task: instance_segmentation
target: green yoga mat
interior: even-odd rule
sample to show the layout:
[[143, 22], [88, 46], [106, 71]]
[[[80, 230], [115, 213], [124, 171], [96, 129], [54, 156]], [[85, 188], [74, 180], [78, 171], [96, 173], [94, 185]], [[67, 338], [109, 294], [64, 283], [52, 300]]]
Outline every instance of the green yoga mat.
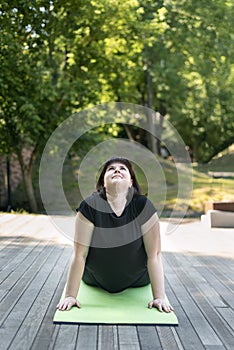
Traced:
[[[81, 308], [74, 307], [68, 311], [61, 311], [57, 310], [54, 316], [53, 322], [61, 324], [63, 323], [80, 324], [144, 324], [167, 325], [178, 326], [178, 321], [174, 312], [168, 313], [164, 312], [160, 312], [155, 308], [150, 309], [147, 307], [148, 303], [152, 298], [151, 289], [150, 285], [144, 287], [130, 288], [119, 293], [109, 293], [99, 288], [86, 285], [84, 282], [81, 282], [79, 293], [79, 300], [81, 304]], [[64, 297], [65, 288], [62, 297]]]

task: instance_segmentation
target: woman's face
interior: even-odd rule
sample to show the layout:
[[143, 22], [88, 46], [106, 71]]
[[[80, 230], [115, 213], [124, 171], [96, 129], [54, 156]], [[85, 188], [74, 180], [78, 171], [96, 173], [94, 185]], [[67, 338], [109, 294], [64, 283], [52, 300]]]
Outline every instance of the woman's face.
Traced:
[[104, 186], [106, 189], [116, 187], [117, 184], [120, 191], [122, 189], [127, 189], [132, 186], [132, 181], [130, 173], [127, 166], [121, 163], [111, 163], [107, 168], [104, 177]]

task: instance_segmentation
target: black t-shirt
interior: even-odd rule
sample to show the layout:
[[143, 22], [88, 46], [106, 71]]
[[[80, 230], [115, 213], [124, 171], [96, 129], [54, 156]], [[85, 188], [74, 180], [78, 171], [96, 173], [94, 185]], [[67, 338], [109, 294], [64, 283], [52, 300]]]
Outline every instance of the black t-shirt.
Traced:
[[122, 213], [119, 217], [114, 213], [107, 200], [103, 199], [97, 192], [82, 201], [78, 209], [86, 218], [94, 224], [93, 234], [86, 262], [84, 274], [91, 274], [97, 282], [97, 284], [108, 291], [119, 291], [129, 287], [135, 283], [143, 274], [147, 272], [147, 258], [142, 237], [141, 226], [149, 220], [156, 211], [155, 207], [149, 199], [142, 195], [136, 195], [127, 203]]

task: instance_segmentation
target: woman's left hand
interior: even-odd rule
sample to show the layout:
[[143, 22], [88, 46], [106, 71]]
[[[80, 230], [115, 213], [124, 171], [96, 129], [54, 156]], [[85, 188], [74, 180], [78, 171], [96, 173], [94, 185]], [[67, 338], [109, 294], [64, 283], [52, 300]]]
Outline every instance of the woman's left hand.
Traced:
[[171, 305], [167, 303], [165, 299], [157, 298], [148, 303], [148, 307], [151, 309], [153, 307], [157, 307], [160, 312], [164, 311], [168, 313], [175, 310], [173, 308]]

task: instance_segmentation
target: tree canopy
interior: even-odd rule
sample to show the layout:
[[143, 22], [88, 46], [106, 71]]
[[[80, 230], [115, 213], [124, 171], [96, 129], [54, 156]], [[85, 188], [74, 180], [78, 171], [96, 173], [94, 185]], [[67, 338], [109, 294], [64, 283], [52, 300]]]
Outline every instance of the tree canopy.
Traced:
[[[29, 197], [33, 197], [33, 190], [30, 186], [32, 168], [35, 156], [43, 149], [46, 141], [56, 126], [70, 114], [97, 104], [115, 101], [129, 102], [147, 106], [159, 112], [175, 126], [193, 153], [194, 159], [200, 162], [207, 162], [219, 152], [234, 142], [234, 108], [232, 100], [234, 85], [233, 45], [234, 33], [234, 5], [232, 1], [214, 0], [193, 1], [189, 0], [162, 0], [157, 2], [150, 0], [83, 0], [19, 1], [14, 0], [9, 2], [3, 0], [0, 6], [1, 26], [1, 63], [0, 152], [7, 155], [15, 151], [19, 158], [27, 185]], [[24, 147], [32, 147], [32, 161], [28, 164], [24, 164], [21, 154]], [[124, 132], [124, 126], [119, 127], [117, 134]], [[133, 138], [135, 131], [131, 129]]]

